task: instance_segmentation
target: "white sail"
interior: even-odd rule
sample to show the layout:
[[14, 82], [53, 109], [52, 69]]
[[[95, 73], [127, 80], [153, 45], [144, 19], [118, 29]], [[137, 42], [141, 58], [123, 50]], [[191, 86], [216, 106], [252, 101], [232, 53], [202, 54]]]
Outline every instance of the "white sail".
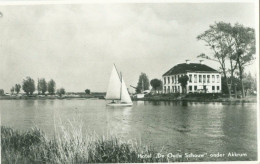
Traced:
[[119, 100], [121, 96], [120, 97], [121, 87], [121, 81], [117, 71], [114, 65], [113, 66], [112, 71], [109, 82], [108, 89], [106, 95], [106, 99], [111, 100]]
[[131, 103], [132, 101], [129, 94], [125, 83], [122, 77], [122, 83], [121, 98], [121, 102], [127, 103]]

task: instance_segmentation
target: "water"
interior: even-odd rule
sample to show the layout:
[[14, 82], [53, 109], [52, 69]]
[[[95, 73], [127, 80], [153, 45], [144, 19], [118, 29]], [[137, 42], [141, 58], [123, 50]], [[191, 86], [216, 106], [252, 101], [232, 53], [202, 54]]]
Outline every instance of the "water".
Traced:
[[[54, 125], [59, 119], [64, 120], [75, 120], [84, 124], [84, 128], [99, 134], [105, 134], [109, 132], [130, 139], [136, 139], [140, 141], [145, 145], [152, 145], [159, 151], [163, 148], [163, 152], [176, 154], [179, 151], [196, 154], [206, 153], [205, 160], [257, 160], [257, 137], [256, 126], [257, 122], [256, 111], [256, 103], [235, 104], [221, 103], [167, 102], [145, 102], [139, 101], [134, 103], [133, 107], [107, 107], [104, 100], [71, 99], [73, 100], [1, 100], [1, 124], [7, 126], [22, 130], [26, 130], [36, 126], [43, 130], [48, 136], [54, 135]], [[228, 152], [247, 153], [246, 157], [227, 157]], [[218, 158], [210, 157], [210, 154], [215, 154], [218, 153], [224, 153], [226, 157]]]

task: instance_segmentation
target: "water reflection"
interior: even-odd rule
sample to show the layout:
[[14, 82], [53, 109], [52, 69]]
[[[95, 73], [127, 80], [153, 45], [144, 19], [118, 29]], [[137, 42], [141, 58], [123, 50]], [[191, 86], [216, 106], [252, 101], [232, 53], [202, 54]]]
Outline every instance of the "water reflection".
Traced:
[[30, 107], [29, 108], [34, 106], [35, 102], [35, 100], [29, 100], [25, 101], [21, 101], [24, 103], [24, 106]]
[[136, 103], [135, 104], [139, 106], [140, 104], [141, 106], [144, 105], [145, 101], [136, 101]]
[[148, 102], [155, 106], [157, 106], [161, 105], [161, 102], [159, 101], [150, 101], [152, 102]]
[[188, 102], [186, 101], [181, 101], [182, 106], [188, 106]]
[[117, 106], [119, 107], [112, 106], [108, 106], [106, 107], [107, 115], [107, 127], [111, 130], [110, 133], [114, 134], [118, 134], [119, 131], [122, 134], [127, 134], [130, 132], [131, 124], [131, 117], [132, 107], [123, 107]]
[[46, 105], [46, 104], [48, 101], [43, 100], [39, 100], [38, 99], [37, 104], [39, 107]]

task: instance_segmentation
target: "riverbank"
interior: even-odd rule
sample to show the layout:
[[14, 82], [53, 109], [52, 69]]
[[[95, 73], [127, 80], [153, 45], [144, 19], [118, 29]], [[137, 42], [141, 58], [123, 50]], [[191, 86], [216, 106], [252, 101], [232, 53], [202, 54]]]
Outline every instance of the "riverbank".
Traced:
[[[248, 96], [244, 98], [233, 98], [235, 97], [228, 98], [219, 94], [214, 94], [216, 95], [210, 94], [192, 94], [194, 95], [189, 94], [185, 95], [169, 94], [159, 94], [155, 95], [147, 95], [143, 98], [132, 98], [133, 101], [177, 101], [198, 102], [227, 102], [248, 103], [256, 103], [257, 101], [257, 96]], [[104, 99], [105, 95], [98, 95], [93, 94], [89, 95], [78, 95], [74, 96], [68, 95], [59, 96], [55, 95], [37, 96], [39, 95], [29, 96], [24, 95], [22, 96], [0, 96], [0, 100], [39, 100], [60, 99]]]
[[[72, 129], [68, 131], [63, 130], [60, 134], [56, 135], [51, 139], [48, 139], [40, 129], [34, 128], [25, 132], [18, 131], [8, 127], [1, 126], [1, 156], [3, 164], [8, 163], [76, 163], [122, 163], [129, 162], [133, 163], [154, 162], [168, 162], [167, 158], [156, 158], [157, 152], [153, 150], [153, 148], [147, 146], [143, 146], [135, 142], [130, 141], [126, 142], [118, 137], [113, 137], [97, 136], [96, 134], [82, 135], [82, 129]], [[172, 162], [179, 162], [183, 159], [169, 160]]]
[[89, 99], [93, 98], [100, 99], [104, 99], [104, 97], [103, 95], [99, 95], [92, 94], [88, 95], [64, 95], [60, 96], [54, 95], [45, 95], [47, 96], [41, 95], [34, 95], [30, 96], [24, 95], [10, 95], [0, 96], [0, 100], [39, 100], [37, 99], [41, 100], [58, 99]]
[[244, 98], [235, 98], [233, 97], [229, 98], [225, 95], [224, 97], [222, 94], [211, 94], [213, 93], [207, 94], [188, 94], [184, 95], [176, 94], [161, 94], [151, 95], [147, 95], [143, 98], [138, 98], [140, 99], [135, 98], [132, 100], [136, 101], [140, 101], [138, 100], [145, 101], [181, 101], [198, 102], [229, 102], [248, 103], [256, 103], [257, 101], [257, 96], [248, 96]]

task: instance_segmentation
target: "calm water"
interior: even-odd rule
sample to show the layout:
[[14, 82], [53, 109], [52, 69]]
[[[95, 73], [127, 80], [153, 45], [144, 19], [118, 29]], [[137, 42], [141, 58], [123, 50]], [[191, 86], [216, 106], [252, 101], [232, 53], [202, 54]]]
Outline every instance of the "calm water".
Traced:
[[[152, 145], [159, 151], [162, 147], [164, 152], [176, 154], [178, 150], [189, 153], [198, 154], [207, 153], [207, 160], [257, 160], [257, 139], [256, 126], [257, 122], [256, 111], [256, 103], [237, 104], [219, 103], [203, 103], [161, 102], [134, 102], [133, 107], [106, 107], [104, 100], [98, 100], [74, 99], [72, 100], [0, 100], [1, 110], [1, 121], [2, 125], [12, 127], [16, 129], [25, 130], [35, 126], [41, 128], [48, 136], [52, 136], [54, 132], [54, 123], [58, 120], [74, 120], [83, 121], [85, 129], [94, 130], [99, 134], [106, 134], [108, 130], [112, 133], [131, 139], [141, 140], [142, 144]], [[229, 153], [227, 152], [246, 153], [248, 157], [242, 157], [234, 158], [230, 157], [218, 158], [210, 158], [209, 153]]]

